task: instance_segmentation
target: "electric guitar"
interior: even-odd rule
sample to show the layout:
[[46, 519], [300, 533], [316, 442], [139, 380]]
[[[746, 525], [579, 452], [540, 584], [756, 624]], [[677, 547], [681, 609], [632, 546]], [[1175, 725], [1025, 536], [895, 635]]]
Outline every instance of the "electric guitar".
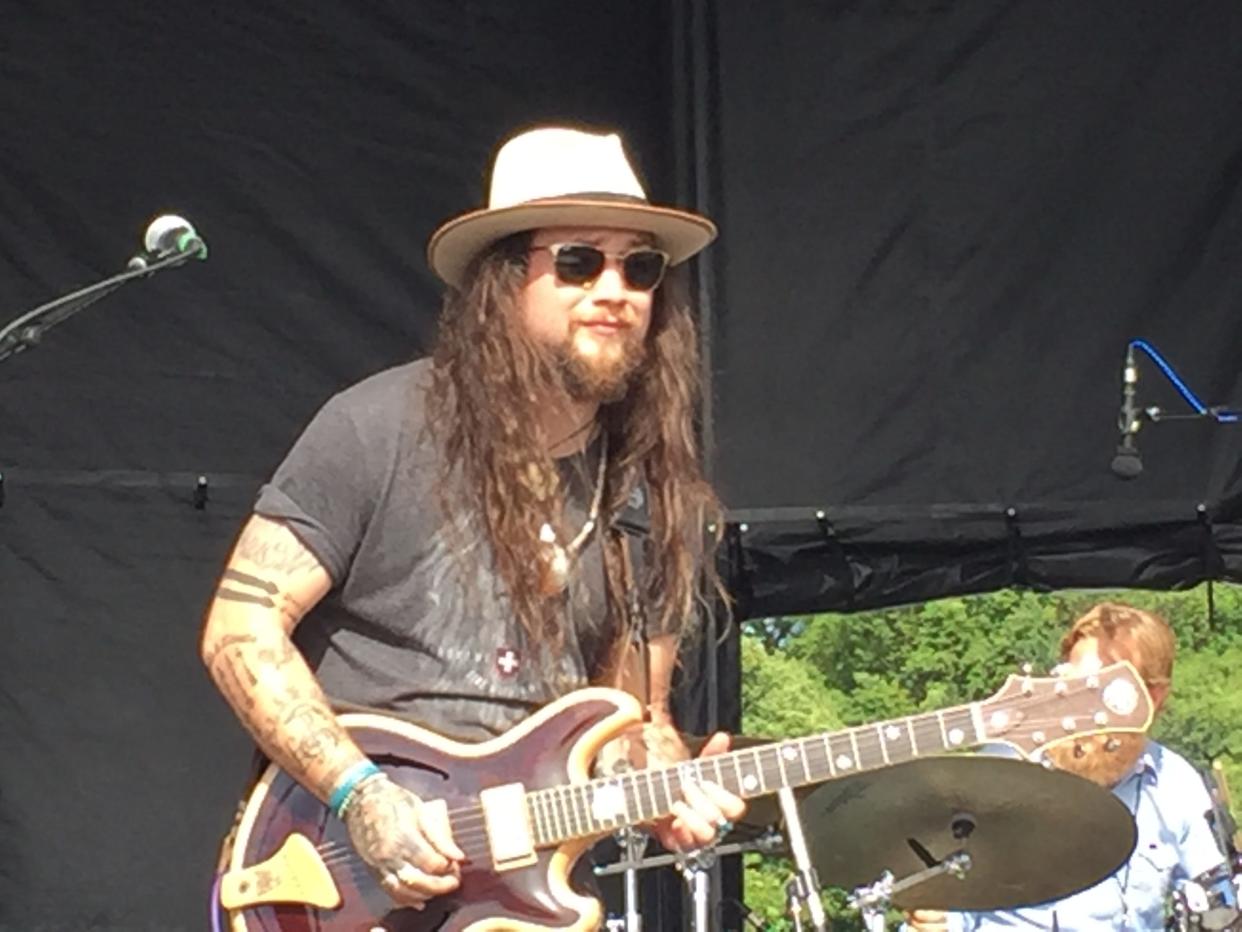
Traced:
[[549, 705], [505, 734], [479, 744], [464, 744], [381, 714], [343, 714], [340, 719], [365, 753], [394, 781], [447, 811], [455, 841], [466, 855], [459, 889], [417, 910], [395, 904], [353, 850], [345, 828], [322, 803], [274, 765], [268, 767], [245, 804], [227, 869], [219, 881], [218, 906], [226, 910], [233, 932], [447, 932], [595, 930], [601, 920], [600, 902], [573, 889], [569, 877], [577, 859], [594, 841], [623, 827], [668, 816], [685, 779], [715, 782], [746, 799], [918, 758], [993, 742], [1005, 742], [1033, 760], [1048, 746], [1095, 732], [1146, 731], [1154, 714], [1149, 696], [1134, 668], [1125, 661], [1077, 679], [1010, 676], [1001, 690], [987, 700], [938, 711], [740, 750], [666, 767], [592, 779], [592, 760], [604, 744], [641, 720], [640, 704], [626, 692], [599, 688], [579, 690]]

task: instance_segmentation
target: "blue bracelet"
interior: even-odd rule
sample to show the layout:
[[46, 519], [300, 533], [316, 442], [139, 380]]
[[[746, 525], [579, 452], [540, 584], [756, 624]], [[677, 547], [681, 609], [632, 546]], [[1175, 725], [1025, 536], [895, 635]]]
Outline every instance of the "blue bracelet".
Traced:
[[349, 768], [343, 775], [329, 798], [328, 806], [338, 818], [342, 817], [347, 804], [352, 796], [354, 791], [363, 780], [382, 772], [378, 766], [370, 760], [364, 760]]

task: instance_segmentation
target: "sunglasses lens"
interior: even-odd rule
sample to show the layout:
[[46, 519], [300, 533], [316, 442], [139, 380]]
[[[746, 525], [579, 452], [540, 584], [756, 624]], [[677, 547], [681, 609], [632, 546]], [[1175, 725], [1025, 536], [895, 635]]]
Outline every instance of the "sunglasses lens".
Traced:
[[567, 245], [559, 248], [555, 255], [555, 267], [557, 276], [567, 284], [578, 285], [593, 280], [599, 276], [605, 263], [605, 256], [598, 248], [585, 245]]
[[640, 290], [650, 290], [656, 287], [663, 277], [667, 260], [663, 253], [653, 250], [642, 250], [628, 254], [624, 261], [624, 273], [627, 284], [632, 288]]

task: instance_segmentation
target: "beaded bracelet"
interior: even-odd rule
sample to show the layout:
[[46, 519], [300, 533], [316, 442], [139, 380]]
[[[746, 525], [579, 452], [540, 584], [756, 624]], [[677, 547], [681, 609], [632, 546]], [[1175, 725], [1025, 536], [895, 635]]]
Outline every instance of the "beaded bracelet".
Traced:
[[368, 778], [382, 772], [378, 766], [370, 760], [364, 760], [349, 768], [342, 776], [336, 787], [332, 792], [328, 802], [328, 806], [338, 818], [343, 818], [345, 811], [355, 792], [361, 783]]

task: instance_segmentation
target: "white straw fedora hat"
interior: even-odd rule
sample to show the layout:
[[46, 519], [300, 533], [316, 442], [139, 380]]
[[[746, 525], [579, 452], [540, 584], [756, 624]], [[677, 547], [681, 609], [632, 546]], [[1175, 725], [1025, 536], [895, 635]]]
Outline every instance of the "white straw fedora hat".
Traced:
[[647, 232], [655, 236], [659, 246], [670, 254], [670, 264], [681, 263], [707, 246], [716, 237], [716, 227], [708, 218], [691, 212], [651, 204], [625, 154], [618, 134], [595, 134], [564, 127], [541, 127], [524, 132], [507, 141], [499, 150], [494, 161], [487, 207], [463, 214], [444, 223], [429, 239], [427, 253], [430, 266], [446, 283], [459, 288], [470, 261], [486, 247], [514, 233], [554, 226], [587, 226]]

